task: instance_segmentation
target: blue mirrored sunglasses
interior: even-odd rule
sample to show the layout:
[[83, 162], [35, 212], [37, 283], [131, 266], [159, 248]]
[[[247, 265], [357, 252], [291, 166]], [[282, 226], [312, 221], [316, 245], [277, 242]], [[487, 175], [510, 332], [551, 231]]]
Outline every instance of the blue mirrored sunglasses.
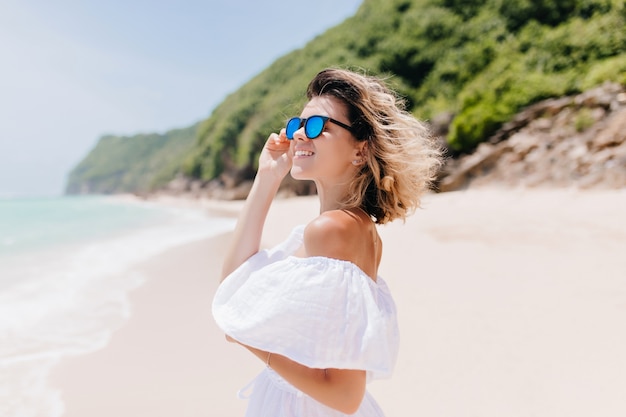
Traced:
[[307, 138], [314, 139], [320, 136], [327, 122], [329, 121], [349, 131], [354, 134], [352, 127], [341, 122], [326, 116], [314, 115], [307, 118], [292, 117], [286, 124], [286, 136], [288, 140], [293, 140], [295, 132], [303, 126], [304, 126], [305, 134]]

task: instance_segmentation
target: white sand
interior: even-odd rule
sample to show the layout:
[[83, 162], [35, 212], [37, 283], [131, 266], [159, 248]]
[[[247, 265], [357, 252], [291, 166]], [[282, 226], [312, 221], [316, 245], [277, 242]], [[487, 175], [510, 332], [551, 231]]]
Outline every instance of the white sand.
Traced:
[[[427, 196], [423, 207], [404, 224], [400, 222], [379, 228], [385, 247], [380, 272], [391, 288], [398, 306], [402, 340], [399, 359], [393, 379], [374, 382], [369, 388], [389, 416], [571, 417], [626, 416], [626, 191], [525, 190], [472, 190]], [[116, 333], [108, 347], [93, 354], [66, 360], [53, 375], [53, 384], [63, 390], [68, 417], [129, 416], [243, 416], [245, 401], [236, 399], [236, 393], [264, 366], [241, 348], [227, 343], [210, 318], [210, 301], [215, 290], [227, 235], [222, 237], [180, 247], [138, 267], [150, 277], [148, 283], [132, 294], [134, 313], [127, 325]], [[268, 219], [264, 241], [268, 246], [284, 238], [291, 228], [316, 216], [317, 199], [308, 197], [276, 201]]]

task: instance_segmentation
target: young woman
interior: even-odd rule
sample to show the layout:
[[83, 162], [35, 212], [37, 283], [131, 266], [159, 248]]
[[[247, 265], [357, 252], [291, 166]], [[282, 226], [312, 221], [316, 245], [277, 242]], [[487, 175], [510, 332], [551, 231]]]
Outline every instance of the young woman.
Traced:
[[[382, 411], [366, 390], [366, 383], [375, 378], [387, 377], [392, 373], [398, 349], [398, 332], [395, 306], [388, 288], [378, 273], [383, 244], [374, 225], [404, 218], [419, 206], [420, 198], [434, 178], [440, 163], [440, 153], [424, 125], [407, 113], [394, 93], [379, 79], [340, 69], [328, 69], [319, 73], [310, 83], [307, 90], [308, 101], [300, 116], [289, 120], [284, 130], [270, 135], [261, 153], [258, 172], [235, 229], [233, 241], [223, 266], [223, 280], [213, 301], [213, 315], [229, 341], [242, 345], [268, 366], [254, 381], [247, 417], [328, 417], [348, 414], [365, 417], [383, 416]], [[272, 249], [260, 251], [261, 235], [267, 212], [282, 180], [290, 172], [295, 179], [315, 181], [320, 203], [320, 214], [306, 225], [296, 228], [285, 242]]]

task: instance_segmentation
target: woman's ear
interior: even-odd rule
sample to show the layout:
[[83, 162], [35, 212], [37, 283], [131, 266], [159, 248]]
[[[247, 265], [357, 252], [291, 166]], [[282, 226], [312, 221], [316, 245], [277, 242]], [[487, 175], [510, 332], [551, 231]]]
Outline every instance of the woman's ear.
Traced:
[[367, 142], [365, 141], [361, 141], [363, 142], [358, 142], [355, 151], [355, 157], [352, 161], [353, 165], [357, 166], [361, 165], [366, 162], [367, 158]]

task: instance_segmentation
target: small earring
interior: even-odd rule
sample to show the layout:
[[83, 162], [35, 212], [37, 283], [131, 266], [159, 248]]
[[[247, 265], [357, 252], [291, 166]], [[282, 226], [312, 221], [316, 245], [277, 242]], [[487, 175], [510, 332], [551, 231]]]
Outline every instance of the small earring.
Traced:
[[356, 159], [352, 161], [352, 164], [355, 166], [359, 166], [357, 165], [361, 164], [362, 161], [360, 160], [356, 160]]

